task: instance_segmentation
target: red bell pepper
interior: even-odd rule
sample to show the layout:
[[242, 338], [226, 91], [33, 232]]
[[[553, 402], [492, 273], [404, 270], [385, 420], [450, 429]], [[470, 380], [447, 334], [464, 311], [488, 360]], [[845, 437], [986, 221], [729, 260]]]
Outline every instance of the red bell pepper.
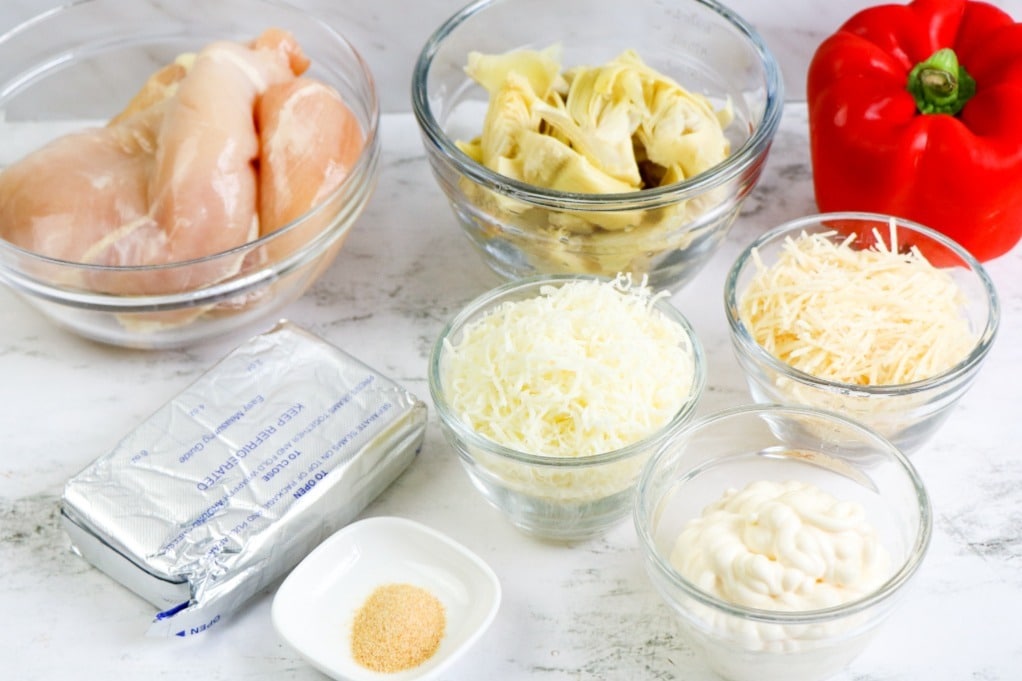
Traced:
[[851, 210], [877, 212], [916, 221], [946, 234], [984, 261], [1008, 252], [1022, 237], [1022, 26], [994, 5], [972, 0], [916, 0], [906, 5], [882, 5], [859, 11], [818, 47], [809, 66], [807, 88], [813, 180], [817, 206], [823, 212]]

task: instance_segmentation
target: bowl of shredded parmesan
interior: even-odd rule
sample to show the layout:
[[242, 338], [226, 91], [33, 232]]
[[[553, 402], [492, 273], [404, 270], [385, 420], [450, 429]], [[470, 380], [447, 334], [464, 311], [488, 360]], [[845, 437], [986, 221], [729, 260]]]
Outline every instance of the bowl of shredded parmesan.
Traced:
[[666, 295], [623, 275], [613, 279], [555, 274], [502, 285], [471, 302], [445, 326], [433, 348], [429, 365], [429, 388], [446, 438], [458, 454], [474, 486], [521, 531], [547, 539], [573, 541], [597, 535], [628, 516], [639, 469], [657, 445], [691, 418], [706, 381], [703, 350], [688, 320], [668, 300]]
[[769, 231], [748, 246], [736, 260], [725, 281], [725, 307], [734, 351], [755, 401], [812, 406], [846, 415], [877, 430], [905, 452], [916, 451], [927, 443], [972, 384], [995, 339], [999, 321], [999, 302], [993, 283], [981, 264], [959, 245], [925, 226], [888, 216], [868, 213], [832, 213], [802, 217]]

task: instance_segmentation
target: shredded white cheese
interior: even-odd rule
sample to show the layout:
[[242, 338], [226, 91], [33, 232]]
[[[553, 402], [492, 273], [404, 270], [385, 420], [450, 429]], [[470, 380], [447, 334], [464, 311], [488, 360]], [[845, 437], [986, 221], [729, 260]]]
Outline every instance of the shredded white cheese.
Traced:
[[808, 234], [786, 241], [778, 261], [767, 268], [756, 253], [752, 254], [758, 271], [739, 301], [739, 317], [757, 343], [784, 362], [807, 374], [834, 382], [862, 386], [901, 385], [939, 375], [965, 358], [977, 340], [962, 312], [964, 296], [949, 273], [930, 264], [916, 248], [899, 254], [893, 224], [888, 244], [875, 232], [876, 245], [865, 250], [854, 247], [855, 235], [836, 242], [834, 233]]
[[543, 288], [538, 297], [502, 304], [465, 328], [459, 343], [449, 345], [443, 381], [453, 410], [475, 431], [494, 442], [525, 453], [558, 457], [581, 457], [615, 450], [643, 439], [665, 425], [689, 399], [694, 383], [694, 350], [687, 330], [654, 307], [657, 298], [643, 285], [634, 287], [628, 277], [619, 277], [614, 281], [579, 280]]

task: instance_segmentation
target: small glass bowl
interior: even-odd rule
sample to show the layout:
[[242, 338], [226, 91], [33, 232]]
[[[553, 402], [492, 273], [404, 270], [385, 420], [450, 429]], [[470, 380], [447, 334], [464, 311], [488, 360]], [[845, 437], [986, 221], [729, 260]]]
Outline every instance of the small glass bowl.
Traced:
[[[861, 422], [888, 438], [901, 450], [910, 453], [922, 447], [945, 421], [954, 406], [973, 383], [991, 348], [999, 325], [999, 304], [994, 285], [982, 265], [963, 248], [942, 234], [916, 223], [879, 214], [852, 212], [811, 215], [788, 222], [765, 233], [743, 250], [728, 273], [724, 289], [724, 306], [735, 356], [745, 375], [752, 398], [755, 402], [803, 405], [837, 412]], [[962, 311], [976, 337], [974, 349], [952, 368], [932, 378], [899, 385], [861, 386], [835, 382], [815, 377], [794, 368], [764, 349], [754, 338], [740, 318], [739, 301], [756, 273], [755, 253], [767, 268], [775, 261], [788, 238], [797, 239], [802, 233], [813, 234], [833, 233], [831, 239], [838, 243], [849, 234], [856, 234], [855, 249], [866, 249], [875, 243], [874, 228], [888, 245], [893, 224], [898, 244], [917, 246], [934, 266], [946, 269], [964, 294], [965, 304]]]
[[[490, 268], [508, 280], [541, 274], [589, 274], [612, 277], [621, 272], [647, 276], [656, 289], [678, 289], [693, 278], [722, 244], [745, 199], [757, 183], [781, 117], [784, 91], [777, 62], [753, 27], [735, 13], [719, 4], [694, 0], [666, 3], [649, 0], [631, 2], [623, 21], [620, 3], [612, 0], [482, 0], [462, 9], [439, 27], [426, 43], [413, 69], [412, 103], [435, 180], [448, 198], [461, 229]], [[541, 49], [556, 43], [563, 47], [563, 66], [603, 64], [627, 49], [636, 50], [645, 62], [689, 90], [703, 94], [718, 107], [730, 101], [736, 117], [726, 130], [732, 154], [719, 165], [684, 182], [637, 192], [602, 195], [560, 192], [509, 179], [472, 160], [455, 145], [455, 140], [470, 140], [481, 133], [489, 95], [463, 71], [470, 51], [495, 54], [519, 48]]]
[[451, 345], [459, 343], [465, 328], [503, 303], [538, 297], [543, 288], [594, 277], [552, 275], [529, 278], [500, 286], [472, 301], [444, 327], [432, 349], [428, 371], [430, 392], [445, 437], [458, 454], [471, 482], [489, 503], [504, 514], [512, 524], [527, 534], [540, 538], [558, 541], [577, 541], [599, 535], [628, 516], [633, 502], [636, 481], [643, 463], [668, 435], [691, 418], [704, 387], [706, 368], [703, 350], [689, 322], [675, 307], [662, 298], [655, 301], [655, 309], [683, 328], [692, 351], [692, 388], [688, 398], [665, 425], [641, 441], [614, 451], [579, 457], [548, 456], [527, 453], [500, 445], [476, 432], [450, 406], [445, 379], [445, 368]]
[[[689, 424], [670, 437], [645, 465], [639, 483], [634, 519], [647, 572], [654, 586], [675, 614], [686, 642], [702, 655], [713, 670], [730, 681], [757, 681], [771, 677], [795, 681], [818, 681], [846, 668], [865, 647], [902, 595], [926, 555], [932, 531], [932, 510], [922, 481], [907, 457], [886, 439], [859, 424], [833, 414], [807, 408], [772, 405], [750, 405], [713, 414]], [[740, 488], [759, 479], [780, 482], [795, 480], [813, 484], [839, 500], [860, 503], [890, 557], [890, 575], [875, 591], [855, 600], [824, 609], [784, 612], [745, 607], [725, 601], [705, 591], [681, 574], [670, 558], [683, 527], [729, 488]]]
[[[341, 186], [311, 211], [277, 231], [226, 252], [161, 266], [115, 267], [83, 264], [45, 257], [0, 240], [0, 280], [55, 323], [85, 337], [113, 345], [141, 348], [178, 347], [275, 322], [287, 304], [298, 298], [332, 262], [375, 187], [380, 161], [379, 110], [374, 82], [366, 64], [349, 42], [330, 26], [302, 10], [274, 0], [179, 1], [171, 5], [140, 3], [129, 0], [82, 0], [42, 14], [0, 36], [0, 137], [29, 151], [62, 134], [104, 122], [125, 105], [151, 74], [180, 55], [220, 39], [248, 42], [271, 26], [289, 30], [312, 62], [308, 74], [335, 88], [354, 114], [365, 136], [364, 149]], [[235, 271], [233, 275], [211, 281], [210, 272]]]

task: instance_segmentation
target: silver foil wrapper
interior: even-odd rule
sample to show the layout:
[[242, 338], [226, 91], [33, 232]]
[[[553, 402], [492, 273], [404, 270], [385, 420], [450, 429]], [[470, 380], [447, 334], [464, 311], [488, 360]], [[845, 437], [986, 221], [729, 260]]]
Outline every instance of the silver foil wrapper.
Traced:
[[426, 405], [399, 385], [348, 354], [286, 321], [239, 347], [136, 428], [112, 450], [67, 482], [62, 499], [62, 521], [76, 552], [157, 607], [150, 634], [189, 636], [209, 629], [294, 566], [330, 533], [350, 522], [411, 463], [422, 444], [426, 421]]

